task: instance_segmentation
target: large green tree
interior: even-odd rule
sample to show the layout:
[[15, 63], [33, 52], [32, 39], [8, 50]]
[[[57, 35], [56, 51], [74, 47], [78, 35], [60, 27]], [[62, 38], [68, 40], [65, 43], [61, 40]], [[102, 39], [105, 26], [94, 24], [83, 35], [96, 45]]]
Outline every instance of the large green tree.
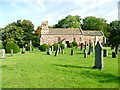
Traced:
[[19, 45], [20, 46], [24, 44], [23, 35], [24, 32], [22, 28], [15, 25], [17, 24], [14, 23], [10, 23], [12, 24], [8, 24], [4, 29], [3, 27], [2, 37], [3, 45], [5, 46], [7, 42], [13, 42]]
[[57, 22], [59, 23], [52, 26], [54, 27], [57, 28], [80, 28], [80, 23], [81, 25], [80, 20], [81, 20], [80, 16], [76, 15], [76, 16], [69, 15], [63, 19]]
[[88, 16], [84, 18], [83, 21], [82, 25], [82, 29], [87, 30], [100, 30], [104, 32], [105, 36], [108, 36], [108, 31], [107, 31], [109, 27], [109, 24], [105, 23], [108, 21], [102, 18], [97, 18], [94, 16]]
[[110, 24], [109, 33], [110, 31], [109, 38], [109, 43], [113, 45], [114, 46], [118, 45], [119, 43], [120, 45], [120, 21], [119, 21], [115, 20], [117, 21], [112, 21]]

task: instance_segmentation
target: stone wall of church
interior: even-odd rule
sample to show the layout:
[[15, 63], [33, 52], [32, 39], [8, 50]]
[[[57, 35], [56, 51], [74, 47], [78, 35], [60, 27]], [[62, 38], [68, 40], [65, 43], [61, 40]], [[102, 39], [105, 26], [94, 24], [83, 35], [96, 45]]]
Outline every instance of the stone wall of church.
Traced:
[[48, 44], [50, 44], [51, 45], [60, 41], [63, 40], [64, 45], [66, 42], [66, 41], [73, 42], [75, 40], [78, 44], [83, 43], [86, 41], [89, 45], [90, 40], [92, 42], [97, 41], [95, 42], [100, 41], [102, 44], [103, 40], [103, 36], [91, 36], [77, 35], [41, 35], [40, 42], [41, 45], [45, 43]]

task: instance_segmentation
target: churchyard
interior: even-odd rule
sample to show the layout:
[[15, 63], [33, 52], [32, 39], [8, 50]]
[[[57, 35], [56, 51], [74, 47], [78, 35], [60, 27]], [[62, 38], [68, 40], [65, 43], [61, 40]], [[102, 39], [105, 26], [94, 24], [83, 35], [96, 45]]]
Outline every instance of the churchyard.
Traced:
[[[86, 50], [79, 48], [74, 47], [72, 48], [65, 48], [63, 53], [62, 49], [61, 52], [57, 51], [52, 51], [54, 52], [49, 53], [49, 51], [45, 52], [42, 52], [36, 48], [31, 52], [26, 50], [25, 54], [20, 53], [22, 52], [22, 51], [16, 54], [10, 55], [12, 54], [6, 54], [5, 58], [4, 59], [0, 58], [0, 62], [2, 62], [2, 84], [0, 87], [5, 88], [118, 88], [118, 56], [120, 56], [120, 54], [116, 55], [116, 58], [112, 58], [112, 52], [116, 51], [111, 49], [110, 47], [103, 47], [103, 49], [107, 49], [108, 53], [107, 57], [102, 57], [102, 61], [97, 61], [97, 63], [95, 62], [95, 58], [99, 58], [98, 56], [99, 52], [95, 53], [95, 49], [93, 52], [89, 52], [89, 46], [85, 47], [87, 48]], [[100, 63], [99, 65], [97, 64]]]

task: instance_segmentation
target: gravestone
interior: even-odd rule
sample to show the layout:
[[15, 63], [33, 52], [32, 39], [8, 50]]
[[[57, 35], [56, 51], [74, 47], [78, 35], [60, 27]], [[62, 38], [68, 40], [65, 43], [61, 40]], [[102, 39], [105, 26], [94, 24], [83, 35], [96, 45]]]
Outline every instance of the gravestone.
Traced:
[[74, 55], [74, 51], [75, 50], [71, 49], [71, 55]]
[[6, 58], [5, 57], [5, 49], [2, 49], [2, 59]]
[[85, 48], [84, 51], [84, 58], [87, 58], [87, 53]]
[[65, 44], [65, 48], [67, 48], [67, 44]]
[[116, 53], [114, 52], [112, 52], [112, 58], [116, 58]]
[[25, 54], [25, 47], [23, 46], [22, 50], [22, 54]]
[[47, 55], [51, 55], [52, 53], [51, 48], [47, 49]]
[[107, 57], [108, 55], [108, 53], [107, 49], [103, 49], [103, 57]]
[[116, 45], [115, 48], [115, 53], [118, 54], [119, 50], [119, 45]]
[[84, 49], [83, 48], [83, 43], [81, 43], [80, 47], [81, 45], [80, 50]]
[[104, 35], [103, 40], [103, 44], [105, 47], [106, 41], [106, 37]]
[[87, 48], [87, 42], [85, 41], [84, 49], [86, 50]]
[[95, 68], [102, 70], [103, 68], [103, 55], [102, 46], [99, 41], [98, 41], [95, 47], [95, 66], [92, 67], [95, 69], [97, 69]]
[[32, 52], [32, 41], [30, 39], [30, 52]]
[[13, 49], [11, 49], [11, 56], [13, 56]]
[[90, 42], [89, 47], [88, 55], [91, 55], [92, 43], [91, 44]]
[[59, 49], [58, 51], [58, 48], [55, 52], [55, 55], [53, 56], [58, 56]]
[[62, 54], [64, 54], [64, 49], [61, 50]]

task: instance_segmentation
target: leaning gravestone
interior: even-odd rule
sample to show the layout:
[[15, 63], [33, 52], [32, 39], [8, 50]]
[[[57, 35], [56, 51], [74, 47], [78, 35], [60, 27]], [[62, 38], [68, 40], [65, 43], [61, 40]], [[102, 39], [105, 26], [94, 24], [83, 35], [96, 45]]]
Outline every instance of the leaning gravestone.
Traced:
[[5, 49], [2, 49], [2, 59], [6, 58], [5, 57]]
[[30, 39], [30, 52], [32, 52], [32, 41]]
[[108, 53], [107, 49], [103, 49], [103, 57], [107, 57], [108, 55]]
[[11, 57], [13, 54], [13, 49], [11, 49]]
[[97, 69], [95, 68], [102, 70], [103, 68], [103, 55], [102, 46], [99, 41], [98, 41], [95, 47], [95, 66], [92, 67], [95, 69]]
[[114, 52], [112, 52], [112, 58], [116, 58], [116, 53]]
[[84, 51], [84, 58], [87, 58], [87, 53], [85, 48]]
[[74, 51], [75, 50], [71, 49], [71, 55], [74, 55]]

